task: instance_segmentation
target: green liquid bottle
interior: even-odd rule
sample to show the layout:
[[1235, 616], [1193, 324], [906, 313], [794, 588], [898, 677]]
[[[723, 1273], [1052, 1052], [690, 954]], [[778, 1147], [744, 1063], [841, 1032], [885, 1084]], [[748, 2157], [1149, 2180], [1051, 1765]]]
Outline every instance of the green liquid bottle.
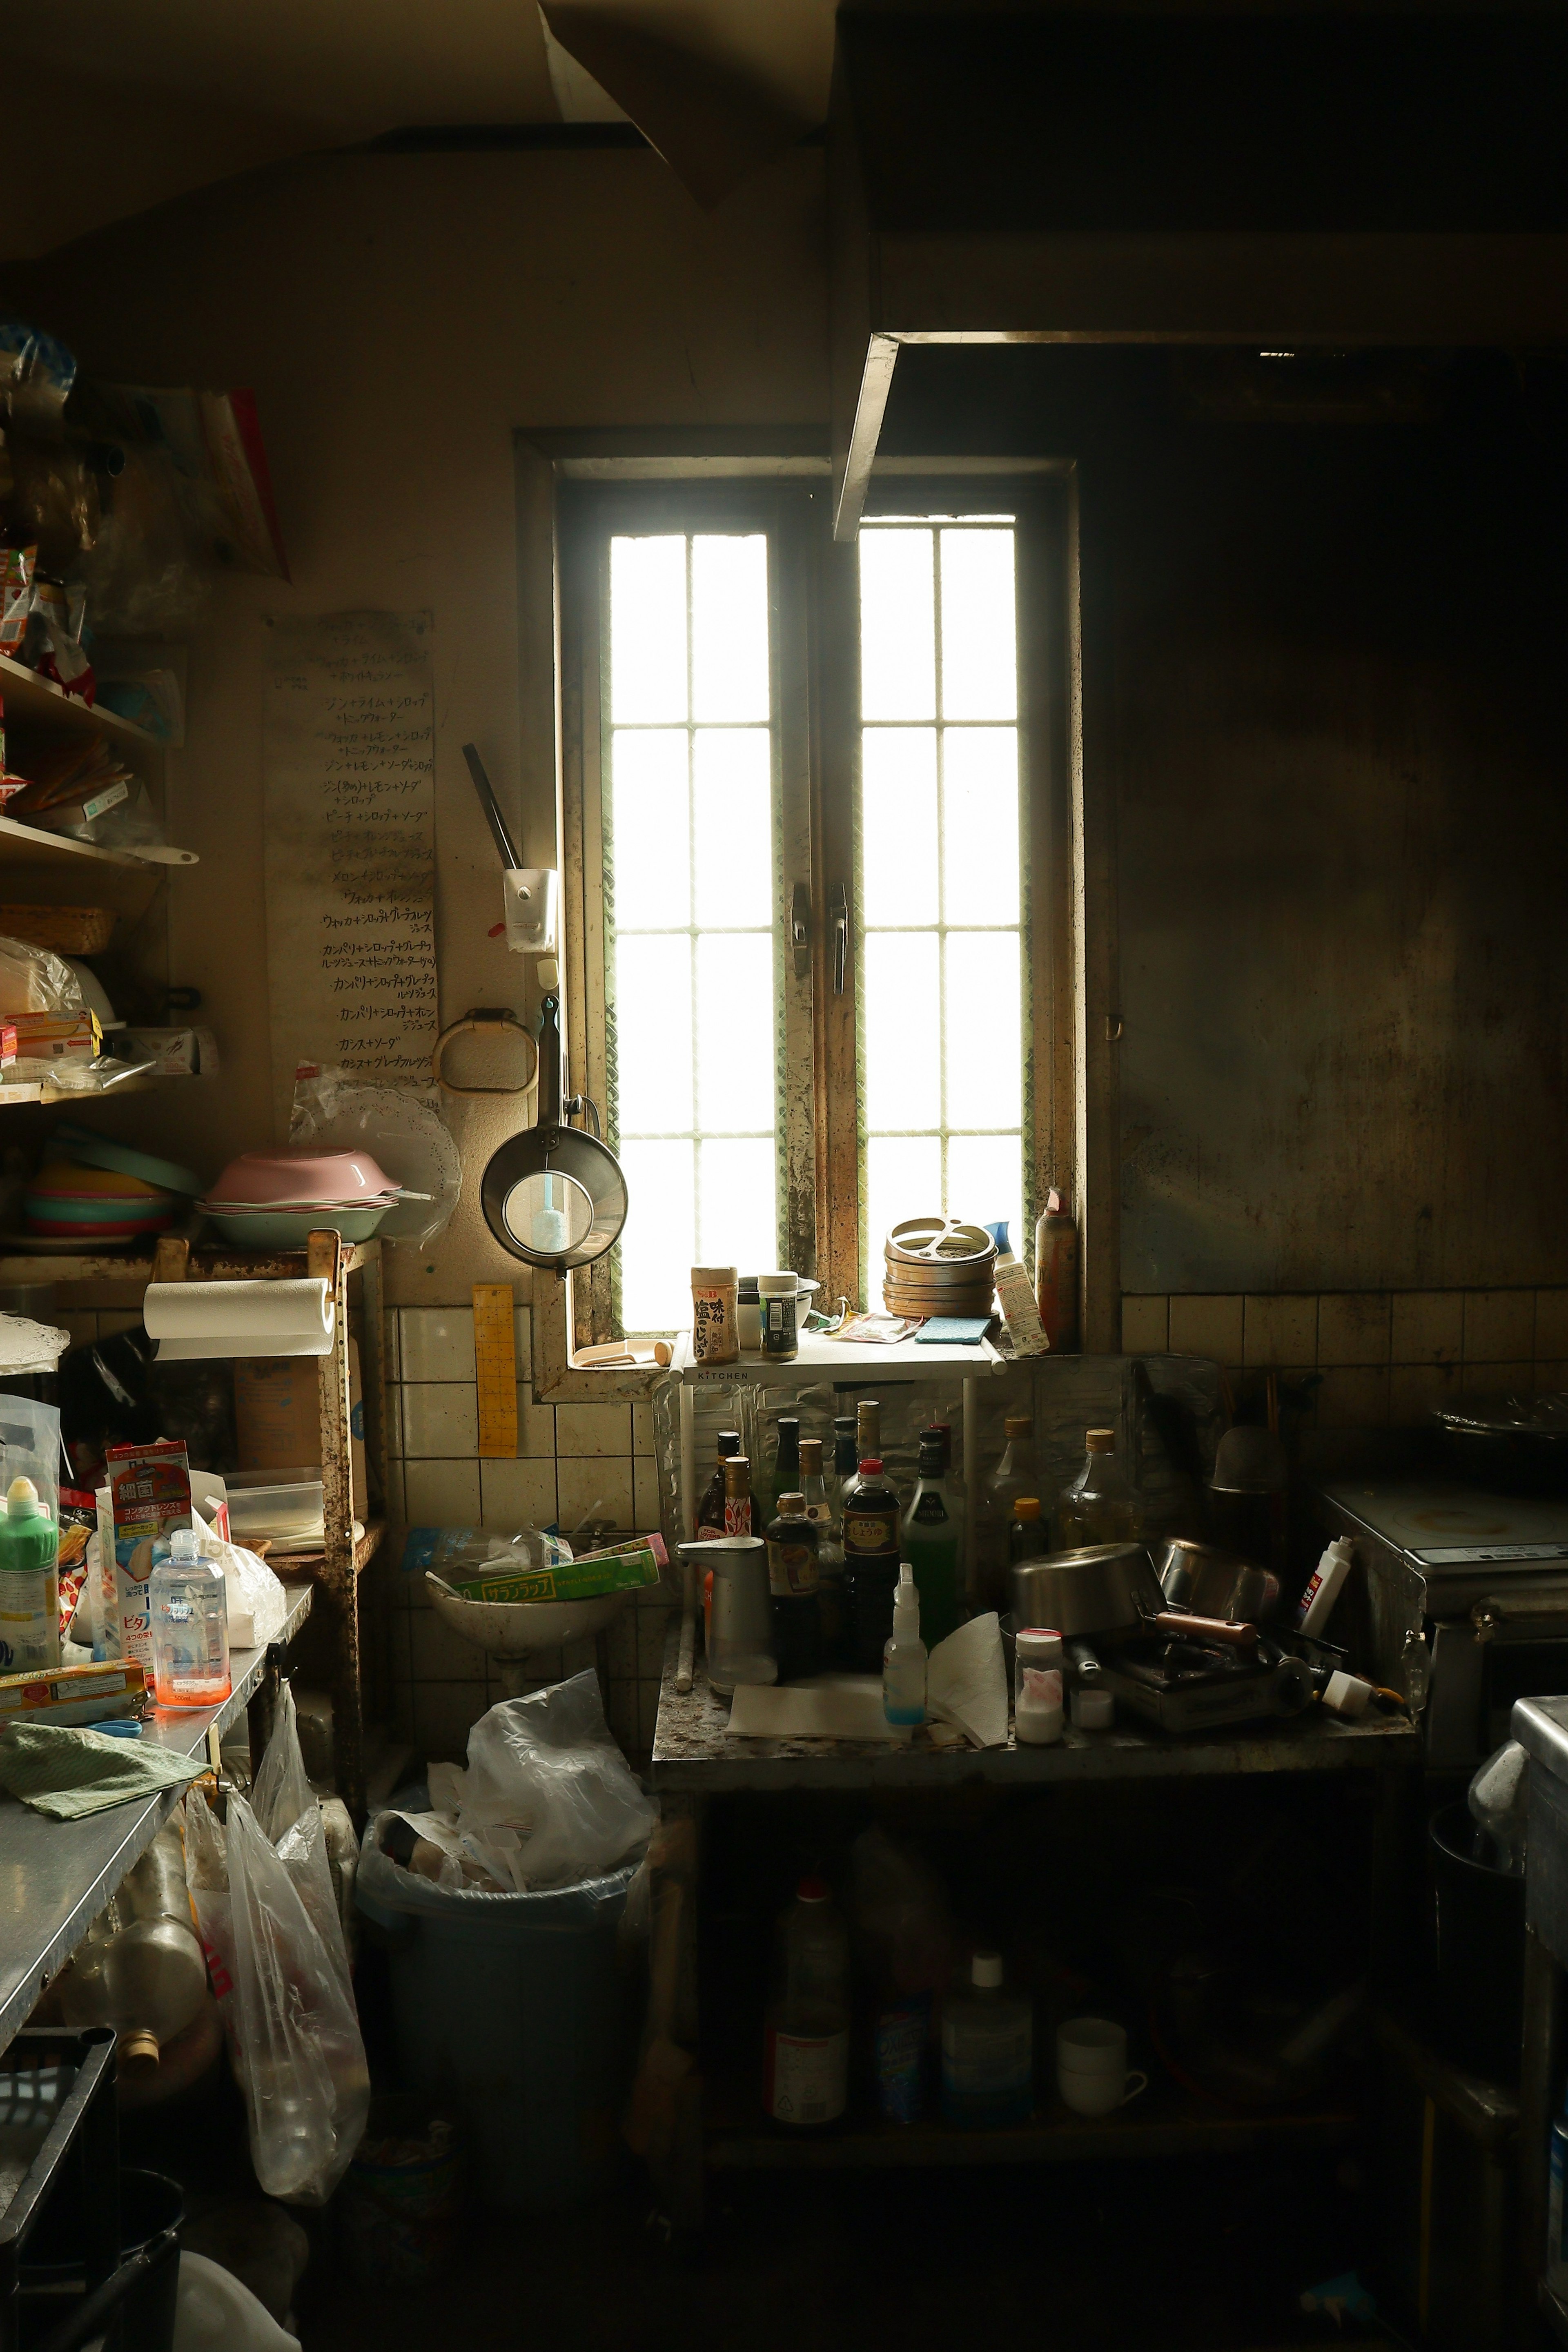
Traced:
[[922, 1431], [918, 1457], [919, 1477], [916, 1491], [900, 1527], [901, 1552], [911, 1567], [920, 1599], [921, 1627], [928, 1646], [941, 1641], [963, 1622], [965, 1614], [962, 1571], [963, 1519], [945, 1475], [943, 1441], [940, 1431]]

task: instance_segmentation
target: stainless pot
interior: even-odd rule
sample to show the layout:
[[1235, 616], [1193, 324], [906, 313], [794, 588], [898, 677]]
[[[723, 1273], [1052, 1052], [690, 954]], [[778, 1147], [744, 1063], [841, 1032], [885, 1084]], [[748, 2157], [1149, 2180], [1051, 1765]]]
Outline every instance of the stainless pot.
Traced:
[[1014, 1622], [1017, 1628], [1047, 1627], [1068, 1638], [1090, 1637], [1143, 1625], [1163, 1611], [1164, 1598], [1145, 1545], [1125, 1542], [1066, 1550], [1017, 1563], [1011, 1570], [1010, 1592]]
[[1279, 1601], [1279, 1580], [1270, 1572], [1249, 1565], [1214, 1546], [1174, 1537], [1153, 1548], [1153, 1564], [1168, 1606], [1207, 1618], [1258, 1621], [1268, 1617]]

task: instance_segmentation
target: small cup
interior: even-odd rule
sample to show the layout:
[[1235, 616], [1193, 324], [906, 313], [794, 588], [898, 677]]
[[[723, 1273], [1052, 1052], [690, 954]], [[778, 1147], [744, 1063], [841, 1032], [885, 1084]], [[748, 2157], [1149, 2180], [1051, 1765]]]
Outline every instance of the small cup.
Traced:
[[1070, 2110], [1087, 2117], [1101, 2118], [1116, 2111], [1149, 2086], [1147, 2073], [1128, 2070], [1126, 2030], [1114, 2021], [1087, 2017], [1068, 2021], [1058, 2029], [1057, 2068], [1058, 2093]]

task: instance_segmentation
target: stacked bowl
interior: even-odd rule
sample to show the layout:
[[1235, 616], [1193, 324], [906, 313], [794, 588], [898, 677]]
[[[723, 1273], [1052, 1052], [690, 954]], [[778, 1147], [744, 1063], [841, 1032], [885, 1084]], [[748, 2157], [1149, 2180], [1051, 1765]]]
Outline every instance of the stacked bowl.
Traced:
[[45, 1160], [27, 1186], [23, 1203], [26, 1233], [53, 1247], [86, 1251], [156, 1235], [167, 1230], [201, 1187], [200, 1179], [191, 1171], [67, 1122], [56, 1129], [47, 1145]]
[[228, 1164], [205, 1200], [198, 1203], [224, 1238], [242, 1247], [288, 1249], [302, 1247], [310, 1230], [334, 1228], [350, 1243], [369, 1239], [402, 1194], [367, 1151], [319, 1151], [305, 1147], [244, 1153]]

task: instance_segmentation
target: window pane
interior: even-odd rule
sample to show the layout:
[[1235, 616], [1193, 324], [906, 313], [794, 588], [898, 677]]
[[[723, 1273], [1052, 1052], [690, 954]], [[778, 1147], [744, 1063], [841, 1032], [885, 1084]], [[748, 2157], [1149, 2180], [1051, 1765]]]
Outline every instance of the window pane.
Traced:
[[616, 942], [615, 961], [616, 997], [614, 1014], [617, 1086], [617, 1126], [619, 1136], [673, 1133], [690, 1129], [692, 1111], [692, 1016], [689, 937], [686, 934], [623, 937]]
[[778, 1248], [777, 1234], [775, 1146], [772, 1138], [754, 1140], [707, 1139], [699, 1143], [699, 1264], [733, 1265], [743, 1273], [772, 1271]]
[[611, 544], [610, 648], [611, 654], [611, 715], [616, 724], [683, 721], [687, 719], [686, 541], [683, 534], [641, 538], [613, 538]]
[[868, 1140], [866, 1243], [868, 1303], [874, 1311], [881, 1309], [885, 1240], [893, 1224], [908, 1217], [932, 1213], [940, 1206], [942, 1191], [941, 1144], [938, 1137], [886, 1137], [873, 1135]]
[[936, 736], [934, 729], [866, 729], [862, 740], [862, 781], [863, 919], [870, 926], [935, 923], [939, 913], [937, 839]]
[[950, 1128], [984, 1129], [1017, 1126], [1020, 1118], [1021, 1065], [1019, 940], [1016, 933], [952, 932], [945, 941], [946, 1123]]
[[765, 933], [700, 934], [697, 944], [697, 1009], [698, 1128], [711, 1132], [773, 1132], [774, 1124], [773, 995], [773, 939]]
[[870, 932], [863, 941], [865, 1112], [868, 1130], [936, 1129], [941, 1122], [939, 971], [937, 938], [934, 932]]
[[620, 929], [685, 926], [690, 919], [690, 861], [688, 811], [688, 740], [685, 730], [615, 730], [612, 735], [612, 823], [614, 919]]
[[1016, 730], [995, 728], [950, 728], [943, 730], [942, 847], [943, 851], [943, 918], [950, 924], [1016, 924], [1019, 919], [1019, 819]]
[[864, 719], [931, 719], [936, 716], [933, 574], [933, 533], [928, 529], [863, 529], [859, 541], [861, 621], [861, 708]]
[[949, 1139], [946, 1213], [984, 1224], [1006, 1217], [1015, 1256], [1026, 1256], [1022, 1223], [1022, 1156], [1018, 1134], [997, 1136], [954, 1136]]
[[761, 729], [698, 729], [694, 734], [694, 812], [698, 923], [701, 926], [770, 928], [773, 919], [773, 879], [770, 731]]
[[619, 1154], [628, 1190], [628, 1220], [621, 1244], [622, 1323], [626, 1331], [674, 1330], [690, 1325], [689, 1269], [696, 1256], [694, 1145], [688, 1138], [678, 1141], [623, 1141]]
[[1016, 670], [1014, 558], [1015, 533], [1010, 530], [948, 529], [940, 533], [942, 577], [942, 716], [948, 720], [1011, 719], [1016, 717]]
[[744, 536], [697, 535], [692, 540], [692, 717], [698, 721], [767, 721], [770, 709], [768, 641], [767, 547], [765, 535]]

